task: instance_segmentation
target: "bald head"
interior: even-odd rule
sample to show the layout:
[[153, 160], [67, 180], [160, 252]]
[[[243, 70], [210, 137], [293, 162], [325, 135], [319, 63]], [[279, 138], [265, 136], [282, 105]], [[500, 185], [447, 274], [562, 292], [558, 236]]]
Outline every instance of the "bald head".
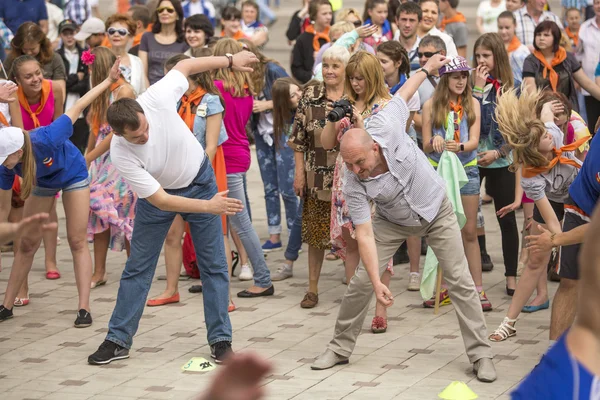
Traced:
[[374, 142], [371, 136], [363, 129], [355, 128], [349, 130], [344, 134], [340, 143], [340, 153], [345, 160], [344, 154], [350, 153], [363, 152], [369, 150], [372, 146]]
[[371, 176], [375, 176], [377, 173], [376, 169], [380, 163], [379, 156], [379, 146], [367, 132], [363, 129], [350, 129], [344, 135], [340, 144], [340, 153], [347, 169], [353, 172], [361, 179], [365, 179]]

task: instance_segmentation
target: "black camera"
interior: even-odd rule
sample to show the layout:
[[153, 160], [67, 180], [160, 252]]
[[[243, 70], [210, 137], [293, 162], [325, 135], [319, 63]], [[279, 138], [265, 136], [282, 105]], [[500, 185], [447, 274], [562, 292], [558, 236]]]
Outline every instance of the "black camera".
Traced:
[[332, 104], [333, 110], [327, 115], [327, 119], [331, 122], [337, 122], [346, 117], [352, 117], [353, 113], [353, 109], [351, 103], [345, 99], [337, 101]]

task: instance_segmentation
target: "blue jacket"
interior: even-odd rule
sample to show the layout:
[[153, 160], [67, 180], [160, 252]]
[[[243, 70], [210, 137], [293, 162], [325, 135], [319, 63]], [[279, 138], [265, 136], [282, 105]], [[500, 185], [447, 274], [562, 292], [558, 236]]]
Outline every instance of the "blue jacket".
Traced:
[[[214, 28], [216, 25], [216, 17], [215, 15], [214, 8], [209, 8], [206, 4], [208, 0], [200, 0], [200, 3], [203, 11], [202, 12], [210, 21]], [[190, 13], [190, 5], [189, 1], [187, 1], [182, 4], [182, 6], [184, 14], [184, 18], [187, 18], [191, 16]]]
[[[481, 106], [481, 115], [480, 124], [481, 128], [480, 133], [480, 142], [485, 141], [490, 134], [492, 135], [492, 142], [495, 148], [499, 150], [506, 145], [506, 143], [499, 130], [497, 121], [495, 119], [495, 112], [497, 104], [497, 95], [496, 91], [492, 89], [487, 95], [486, 99], [486, 104], [483, 104], [483, 98], [477, 98]], [[520, 96], [520, 90], [521, 82], [515, 81], [514, 86], [517, 91], [517, 96]]]

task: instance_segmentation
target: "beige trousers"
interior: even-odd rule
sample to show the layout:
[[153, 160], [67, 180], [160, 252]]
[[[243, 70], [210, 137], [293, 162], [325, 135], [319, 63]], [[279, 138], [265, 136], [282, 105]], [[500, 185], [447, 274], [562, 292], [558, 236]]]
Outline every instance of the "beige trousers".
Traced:
[[[470, 273], [464, 252], [460, 229], [450, 201], [445, 198], [435, 219], [430, 223], [422, 219], [422, 226], [410, 227], [397, 225], [382, 218], [377, 214], [373, 217], [373, 227], [377, 250], [380, 275], [384, 272], [390, 259], [408, 236], [427, 237], [429, 246], [433, 249], [443, 271], [443, 276], [447, 284], [449, 294], [455, 308], [467, 355], [471, 363], [483, 358], [492, 358], [491, 348], [487, 340], [486, 325], [478, 293]], [[365, 267], [361, 264], [351, 280], [342, 301], [336, 323], [334, 337], [328, 347], [341, 356], [350, 357], [363, 324], [373, 295], [373, 288]]]

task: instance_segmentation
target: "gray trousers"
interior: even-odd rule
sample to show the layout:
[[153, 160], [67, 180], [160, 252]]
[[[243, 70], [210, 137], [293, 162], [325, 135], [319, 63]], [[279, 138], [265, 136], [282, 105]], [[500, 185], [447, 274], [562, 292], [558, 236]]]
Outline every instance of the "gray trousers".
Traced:
[[[470, 273], [464, 252], [460, 229], [450, 201], [445, 198], [435, 219], [430, 224], [422, 219], [422, 226], [411, 227], [397, 225], [382, 218], [376, 214], [373, 219], [373, 227], [377, 250], [380, 275], [384, 272], [390, 259], [402, 243], [410, 236], [422, 237], [427, 236], [429, 245], [433, 250], [440, 264], [457, 316], [467, 355], [472, 364], [482, 358], [492, 358], [491, 348], [488, 342], [485, 321], [478, 293]], [[350, 357], [363, 324], [373, 295], [373, 288], [365, 267], [361, 264], [349, 284], [341, 304], [335, 327], [334, 337], [328, 346], [330, 350], [344, 357]]]

